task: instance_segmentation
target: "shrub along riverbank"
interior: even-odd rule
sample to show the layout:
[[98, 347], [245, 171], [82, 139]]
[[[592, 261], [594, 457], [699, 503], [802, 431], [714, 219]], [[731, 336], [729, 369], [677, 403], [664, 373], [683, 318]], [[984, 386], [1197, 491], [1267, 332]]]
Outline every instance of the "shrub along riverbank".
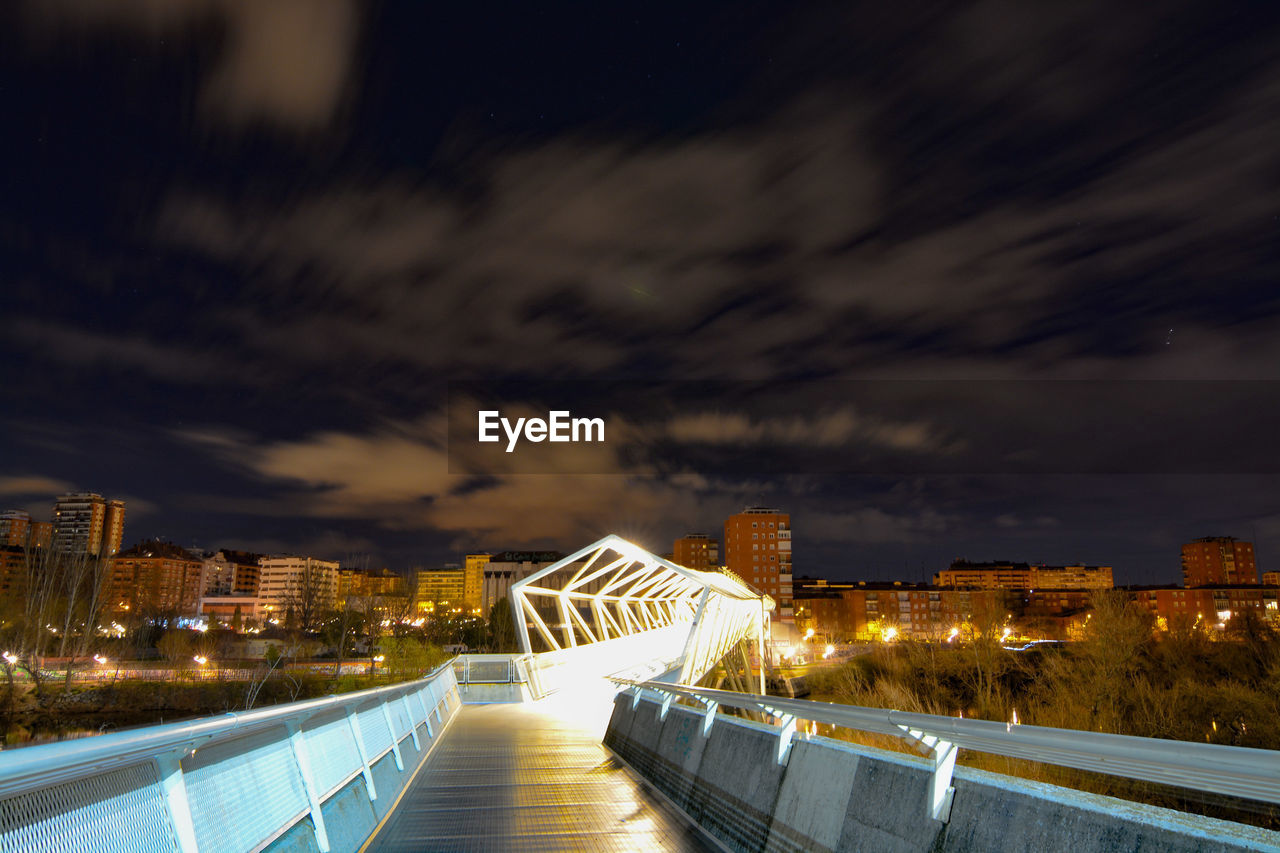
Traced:
[[376, 674], [334, 676], [333, 672], [296, 670], [281, 665], [278, 655], [248, 670], [250, 678], [198, 679], [186, 673], [166, 681], [120, 679], [94, 684], [66, 683], [60, 679], [47, 680], [38, 691], [33, 683], [20, 681], [0, 682], [0, 736], [7, 747], [67, 738], [89, 736], [120, 729], [220, 714], [359, 690], [415, 678], [444, 662], [448, 658], [440, 648], [411, 638], [386, 638], [380, 647], [386, 653]]
[[[957, 647], [945, 644], [891, 643], [840, 666], [810, 671], [811, 699], [951, 716], [958, 716], [1082, 730], [1280, 750], [1280, 636], [1272, 625], [1250, 614], [1235, 618], [1220, 639], [1192, 626], [1182, 631], [1154, 631], [1150, 615], [1121, 596], [1100, 596], [1081, 641], [1058, 647], [1039, 647], [1023, 652], [1005, 650], [994, 637]], [[1267, 806], [1231, 812], [1202, 795], [1010, 759], [966, 754], [964, 764], [1178, 808], [1216, 814], [1280, 829], [1280, 810]], [[875, 745], [897, 747], [888, 740], [857, 738]]]

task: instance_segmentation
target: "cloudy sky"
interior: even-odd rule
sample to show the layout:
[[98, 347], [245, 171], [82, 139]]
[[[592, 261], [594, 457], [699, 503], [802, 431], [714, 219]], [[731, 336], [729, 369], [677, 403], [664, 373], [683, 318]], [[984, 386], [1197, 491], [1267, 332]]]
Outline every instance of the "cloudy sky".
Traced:
[[[128, 500], [126, 538], [354, 557], [400, 569], [448, 560], [467, 550], [533, 546], [573, 549], [615, 531], [662, 552], [684, 531], [718, 532], [725, 516], [751, 502], [781, 506], [794, 514], [797, 574], [920, 580], [956, 557], [1112, 564], [1126, 583], [1177, 580], [1179, 542], [1206, 534], [1256, 538], [1263, 569], [1280, 568], [1280, 459], [1276, 451], [1280, 324], [1280, 6], [1173, 1], [1153, 10], [1099, 2], [787, 4], [369, 4], [343, 0], [29, 0], [0, 10], [0, 101], [6, 128], [0, 179], [0, 368], [0, 504], [47, 516], [54, 493], [83, 488]], [[609, 417], [606, 445], [560, 448], [526, 468], [509, 459], [468, 457], [449, 427], [487, 398], [529, 415], [570, 388], [582, 413]]]

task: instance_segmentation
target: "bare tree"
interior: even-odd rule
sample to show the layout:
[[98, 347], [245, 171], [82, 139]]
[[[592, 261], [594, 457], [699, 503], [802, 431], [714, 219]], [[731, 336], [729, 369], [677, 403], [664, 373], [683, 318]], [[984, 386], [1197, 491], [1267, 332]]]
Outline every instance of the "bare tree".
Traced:
[[58, 553], [48, 548], [29, 547], [24, 550], [23, 605], [16, 634], [15, 653], [19, 660], [16, 665], [28, 673], [38, 697], [43, 694], [43, 663], [48, 651], [51, 623], [58, 600], [61, 561]]
[[356, 632], [365, 621], [359, 607], [360, 601], [356, 597], [347, 596], [331, 623], [331, 636], [336, 642], [336, 659], [334, 673], [335, 678], [340, 676], [345, 656], [348, 639]]
[[323, 618], [333, 607], [333, 589], [324, 569], [308, 561], [300, 570], [291, 576], [281, 603], [286, 610], [286, 622], [292, 617], [293, 627], [305, 632], [316, 631]]
[[75, 659], [87, 656], [97, 633], [99, 615], [106, 595], [111, 573], [111, 559], [107, 556], [81, 553], [63, 556], [58, 574], [61, 598], [62, 626], [58, 656], [65, 659], [65, 684], [69, 687]]

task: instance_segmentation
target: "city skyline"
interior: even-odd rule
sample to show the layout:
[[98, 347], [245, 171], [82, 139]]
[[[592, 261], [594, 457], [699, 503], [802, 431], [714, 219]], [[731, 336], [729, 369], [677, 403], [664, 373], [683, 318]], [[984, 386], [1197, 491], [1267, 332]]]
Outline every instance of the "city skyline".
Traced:
[[[1274, 570], [1280, 550], [1280, 456], [1274, 444], [1280, 333], [1274, 177], [1280, 164], [1280, 10], [1258, 5], [1231, 16], [1191, 2], [1154, 17], [1093, 1], [1040, 11], [987, 0], [961, 6], [912, 5], [898, 16], [858, 3], [821, 18], [785, 6], [490, 10], [334, 3], [264, 12], [254, 3], [17, 3], [0, 10], [0, 96], [10, 123], [0, 226], [6, 309], [0, 316], [0, 507], [45, 512], [50, 494], [90, 490], [125, 502], [131, 542], [154, 537], [189, 545], [368, 559], [397, 568], [454, 561], [473, 548], [572, 548], [615, 531], [660, 553], [687, 531], [713, 532], [744, 505], [779, 505], [797, 519], [796, 575], [923, 581], [956, 558], [1114, 566], [1118, 583], [1177, 582], [1181, 544], [1209, 535], [1255, 542], [1259, 571]], [[546, 413], [558, 389], [529, 390], [548, 380], [593, 391], [573, 401], [574, 415], [604, 418], [609, 440], [549, 457], [552, 473], [521, 473], [531, 450], [457, 460], [453, 419], [475, 420], [480, 398], [449, 398], [464, 383], [491, 383], [514, 414]], [[831, 383], [900, 382], [873, 402], [830, 394]], [[1186, 405], [1149, 399], [1133, 388], [1185, 383]], [[625, 401], [627, 382], [674, 388], [650, 392]], [[893, 398], [907, 388], [926, 399], [922, 409]], [[1085, 384], [1077, 396], [1046, 400], [1072, 381]]]
[[[1113, 566], [1091, 565], [1081, 561], [1030, 560], [1006, 555], [987, 555], [978, 561], [959, 556], [935, 567], [921, 566], [918, 573], [905, 566], [900, 573], [890, 566], [883, 566], [859, 573], [838, 567], [816, 567], [795, 574], [796, 579], [832, 581], [837, 583], [893, 581], [947, 586], [951, 583], [942, 579], [959, 571], [982, 572], [998, 567], [1015, 572], [1046, 567], [1060, 569], [1066, 565], [1084, 573], [1105, 571], [1106, 587], [1180, 584], [1187, 587], [1227, 583], [1264, 584], [1263, 574], [1277, 574], [1256, 562], [1254, 543], [1229, 536], [1202, 537], [1180, 544], [1180, 575], [1178, 579], [1163, 577], [1149, 581], [1129, 581], [1121, 570], [1119, 580], [1112, 582]], [[733, 559], [727, 543], [740, 524], [744, 547], [753, 517], [783, 521], [790, 552], [790, 513], [774, 508], [748, 506], [727, 516], [720, 526], [723, 536], [690, 530], [672, 539], [670, 550], [655, 542], [652, 553], [667, 553], [676, 563], [703, 570], [714, 570], [722, 566], [773, 597], [790, 596], [791, 587], [785, 576], [794, 570], [789, 561], [770, 572], [768, 566], [751, 565], [752, 554], [741, 549]], [[369, 571], [389, 571], [411, 580], [417, 572], [455, 569], [476, 575], [493, 554], [509, 554], [519, 552], [481, 541], [452, 554], [452, 558], [436, 561], [417, 559], [403, 565], [372, 565], [370, 554], [313, 554], [290, 549], [254, 555], [258, 557], [303, 557], [337, 561], [346, 569]], [[0, 510], [0, 533], [10, 547], [25, 547], [30, 543], [54, 544], [56, 525], [41, 520], [39, 510]], [[1220, 545], [1226, 545], [1234, 552], [1243, 552], [1241, 575], [1189, 570], [1188, 553], [1204, 551], [1208, 560], [1208, 543], [1212, 543], [1215, 556]], [[187, 547], [159, 535], [128, 540], [130, 552], [151, 545], [176, 546], [195, 555], [209, 556], [218, 553], [253, 554], [255, 549], [243, 547], [238, 543], [223, 540], [212, 546], [193, 544]], [[123, 501], [105, 501], [95, 493], [66, 493], [55, 498], [50, 514], [56, 514], [62, 505], [93, 497], [102, 504], [118, 505], [123, 514]], [[30, 528], [43, 524], [48, 529], [43, 539], [33, 536]], [[777, 549], [770, 556], [767, 544], [763, 559], [779, 560]], [[561, 547], [547, 554], [571, 550], [571, 543], [559, 543]], [[112, 554], [121, 547], [118, 540]]]

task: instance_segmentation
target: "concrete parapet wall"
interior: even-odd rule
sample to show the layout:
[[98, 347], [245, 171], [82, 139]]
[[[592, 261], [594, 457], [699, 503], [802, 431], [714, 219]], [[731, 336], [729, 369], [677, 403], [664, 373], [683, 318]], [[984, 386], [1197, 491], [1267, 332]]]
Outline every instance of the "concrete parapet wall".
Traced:
[[796, 735], [782, 764], [778, 760], [778, 729], [721, 715], [704, 736], [705, 715], [699, 710], [674, 704], [660, 720], [661, 705], [645, 697], [634, 708], [631, 694], [619, 694], [603, 743], [730, 849], [737, 851], [831, 851], [860, 850], [890, 853], [1013, 853], [1017, 851], [1071, 850], [1080, 853], [1120, 851], [1280, 851], [1280, 833], [960, 767], [953, 778], [955, 793], [948, 823], [928, 818], [927, 791], [932, 766], [927, 760], [819, 737]]

